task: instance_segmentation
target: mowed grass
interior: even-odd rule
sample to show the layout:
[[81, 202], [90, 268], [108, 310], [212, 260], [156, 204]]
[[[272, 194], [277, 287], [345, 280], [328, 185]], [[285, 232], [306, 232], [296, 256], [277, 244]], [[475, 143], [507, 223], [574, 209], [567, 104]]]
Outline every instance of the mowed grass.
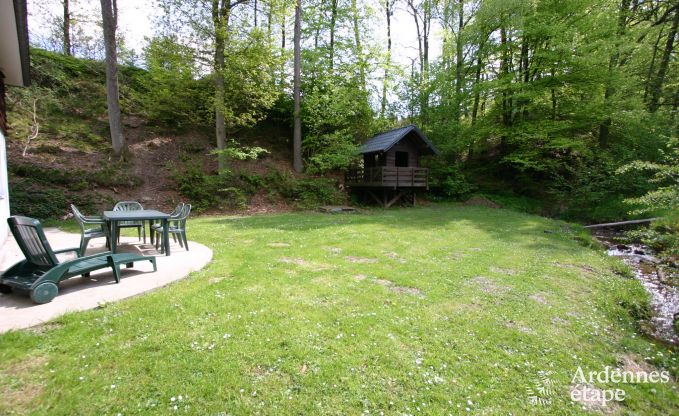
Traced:
[[[93, 311], [69, 314], [41, 328], [0, 335], [0, 414], [86, 415], [187, 414], [210, 415], [355, 414], [587, 414], [581, 406], [570, 401], [570, 383], [579, 365], [586, 371], [601, 371], [627, 360], [647, 368], [668, 369], [676, 375], [676, 359], [672, 351], [635, 333], [635, 315], [644, 309], [646, 294], [638, 282], [613, 273], [621, 267], [602, 253], [578, 244], [566, 224], [510, 211], [437, 204], [431, 207], [340, 215], [309, 213], [223, 218], [197, 218], [189, 222], [189, 237], [214, 249], [213, 263], [185, 280], [146, 295], [108, 305]], [[624, 388], [626, 400], [612, 409], [619, 414], [673, 414], [679, 407], [675, 382], [655, 384], [618, 385], [595, 383], [599, 388]], [[538, 390], [542, 372], [552, 381], [544, 404], [531, 404], [526, 389]]]

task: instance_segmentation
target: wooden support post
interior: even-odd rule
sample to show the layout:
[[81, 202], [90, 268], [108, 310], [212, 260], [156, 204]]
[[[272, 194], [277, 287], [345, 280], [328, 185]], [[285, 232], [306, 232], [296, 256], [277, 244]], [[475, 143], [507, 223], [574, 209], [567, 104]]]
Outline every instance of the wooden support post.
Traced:
[[397, 191], [396, 195], [388, 202], [385, 202], [385, 208], [389, 208], [390, 207], [399, 200], [400, 200], [404, 193], [403, 191]]
[[384, 204], [383, 203], [372, 191], [373, 190], [367, 190], [367, 192], [375, 201], [376, 202], [380, 205]]

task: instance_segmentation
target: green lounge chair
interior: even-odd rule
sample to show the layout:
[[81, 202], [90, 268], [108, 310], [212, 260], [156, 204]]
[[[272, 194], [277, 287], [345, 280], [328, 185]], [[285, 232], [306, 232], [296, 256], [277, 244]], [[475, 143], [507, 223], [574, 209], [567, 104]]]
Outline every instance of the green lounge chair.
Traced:
[[56, 254], [67, 252], [79, 252], [79, 248], [75, 248], [53, 251], [46, 237], [39, 221], [31, 218], [19, 216], [13, 216], [7, 219], [11, 231], [26, 259], [14, 265], [0, 276], [0, 292], [7, 293], [15, 290], [19, 292], [28, 292], [31, 299], [38, 304], [50, 302], [58, 293], [58, 283], [71, 277], [82, 275], [87, 277], [90, 272], [108, 267], [112, 269], [116, 282], [120, 283], [120, 265], [125, 264], [128, 268], [133, 266], [134, 261], [151, 261], [156, 272], [156, 258], [152, 256], [142, 256], [128, 253], [116, 254], [106, 252], [61, 262], [56, 258]]

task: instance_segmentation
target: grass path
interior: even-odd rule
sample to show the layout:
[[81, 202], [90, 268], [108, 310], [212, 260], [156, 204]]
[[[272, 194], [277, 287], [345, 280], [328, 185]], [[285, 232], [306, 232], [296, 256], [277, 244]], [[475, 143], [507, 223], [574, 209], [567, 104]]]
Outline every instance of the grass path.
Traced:
[[[602, 371], [605, 366], [632, 365], [677, 371], [676, 355], [635, 333], [634, 315], [643, 314], [646, 296], [638, 282], [612, 273], [621, 266], [597, 251], [580, 246], [561, 223], [509, 211], [438, 204], [432, 207], [348, 215], [301, 213], [241, 218], [198, 218], [189, 223], [189, 237], [214, 249], [214, 262], [185, 280], [144, 296], [109, 305], [94, 311], [70, 314], [38, 329], [0, 335], [0, 414], [124, 415], [169, 413], [211, 415], [280, 414], [588, 414], [568, 397], [571, 381], [579, 365], [586, 371]], [[623, 385], [627, 399], [609, 410], [622, 414], [672, 414], [679, 409], [676, 383]], [[550, 402], [537, 406], [530, 403], [527, 388], [535, 392], [546, 376], [551, 382], [550, 392], [537, 394]], [[598, 383], [599, 388], [617, 387]]]

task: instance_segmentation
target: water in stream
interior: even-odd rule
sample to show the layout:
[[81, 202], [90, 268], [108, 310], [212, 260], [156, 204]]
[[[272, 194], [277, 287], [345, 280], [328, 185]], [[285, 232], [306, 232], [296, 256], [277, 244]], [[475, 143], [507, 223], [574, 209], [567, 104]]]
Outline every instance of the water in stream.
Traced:
[[596, 232], [595, 237], [608, 247], [608, 255], [618, 257], [632, 268], [636, 277], [651, 295], [651, 303], [654, 313], [650, 323], [652, 327], [650, 335], [672, 344], [679, 345], [679, 334], [675, 331], [674, 320], [679, 318], [679, 274], [679, 270], [664, 264], [656, 257], [651, 249], [644, 245], [640, 244], [625, 242], [624, 232], [606, 230]]

